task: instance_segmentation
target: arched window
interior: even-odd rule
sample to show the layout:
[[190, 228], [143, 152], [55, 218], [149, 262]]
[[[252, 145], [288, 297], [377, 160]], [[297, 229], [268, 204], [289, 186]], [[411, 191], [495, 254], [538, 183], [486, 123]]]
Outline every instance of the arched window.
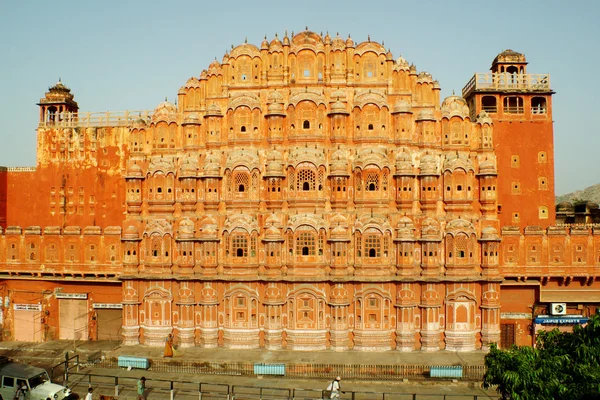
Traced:
[[312, 164], [304, 163], [299, 165], [296, 173], [296, 191], [314, 191], [316, 187], [316, 174], [314, 170], [314, 166]]
[[303, 129], [310, 129], [310, 121], [306, 120], [304, 120], [303, 125]]
[[364, 236], [364, 251], [366, 256], [370, 258], [381, 257], [381, 233], [373, 229], [369, 229]]
[[246, 234], [241, 232], [231, 234], [231, 245], [233, 257], [247, 257], [248, 253], [248, 238]]
[[296, 234], [296, 254], [306, 256], [314, 256], [316, 253], [315, 249], [316, 245], [316, 232], [309, 228], [305, 228], [307, 229], [303, 229]]
[[374, 191], [378, 191], [379, 189], [380, 184], [379, 179], [379, 171], [375, 171], [371, 170], [373, 171], [366, 171], [365, 174], [365, 190], [373, 192]]
[[233, 175], [233, 191], [238, 194], [243, 193], [248, 191], [250, 178], [248, 172], [244, 171], [236, 171]]

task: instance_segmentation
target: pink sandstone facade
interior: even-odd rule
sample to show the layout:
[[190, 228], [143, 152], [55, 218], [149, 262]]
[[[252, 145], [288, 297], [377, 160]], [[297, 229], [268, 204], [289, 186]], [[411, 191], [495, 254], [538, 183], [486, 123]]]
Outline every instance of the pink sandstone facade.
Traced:
[[471, 350], [487, 348], [491, 342], [532, 344], [536, 316], [561, 303], [569, 314], [587, 316], [600, 304], [600, 230], [588, 225], [554, 226], [554, 176], [551, 90], [548, 74], [527, 74], [525, 56], [509, 50], [497, 55], [490, 73], [475, 75], [460, 95], [441, 100], [439, 82], [374, 41], [358, 42], [307, 31], [255, 45], [243, 43], [184, 84], [175, 104], [164, 101], [152, 112], [82, 114], [70, 90], [59, 82], [41, 99], [36, 168], [7, 168], [0, 172], [0, 257], [3, 336], [4, 340], [121, 339], [126, 344], [162, 345], [170, 332], [181, 346], [310, 350]]

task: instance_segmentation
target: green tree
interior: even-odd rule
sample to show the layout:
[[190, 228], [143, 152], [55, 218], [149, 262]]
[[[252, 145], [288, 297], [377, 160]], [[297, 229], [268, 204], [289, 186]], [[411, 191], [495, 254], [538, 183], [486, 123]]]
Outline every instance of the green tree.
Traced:
[[486, 371], [483, 381], [484, 388], [495, 387], [503, 399], [522, 400], [575, 400], [600, 399], [600, 316], [594, 315], [585, 326], [575, 326], [573, 332], [561, 332], [557, 329], [548, 332], [539, 331], [535, 348], [524, 346], [514, 346], [506, 350], [500, 350], [494, 343], [485, 359]]

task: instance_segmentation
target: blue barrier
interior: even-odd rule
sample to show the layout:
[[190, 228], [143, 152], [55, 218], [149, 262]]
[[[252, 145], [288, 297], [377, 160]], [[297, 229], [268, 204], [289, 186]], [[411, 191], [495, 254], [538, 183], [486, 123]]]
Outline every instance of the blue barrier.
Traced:
[[270, 364], [254, 363], [254, 375], [274, 375], [285, 376], [285, 364]]
[[133, 356], [118, 356], [118, 367], [128, 367], [142, 369], [148, 369], [150, 366], [150, 360], [146, 358]]
[[463, 370], [462, 366], [430, 366], [430, 377], [435, 378], [463, 378]]

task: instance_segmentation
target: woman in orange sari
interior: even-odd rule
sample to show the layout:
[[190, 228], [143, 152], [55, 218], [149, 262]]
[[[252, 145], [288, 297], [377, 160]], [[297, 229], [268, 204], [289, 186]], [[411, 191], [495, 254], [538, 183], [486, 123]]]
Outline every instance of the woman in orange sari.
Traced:
[[169, 358], [173, 357], [173, 335], [171, 334], [169, 334], [166, 339], [164, 351], [163, 357], [169, 357]]

